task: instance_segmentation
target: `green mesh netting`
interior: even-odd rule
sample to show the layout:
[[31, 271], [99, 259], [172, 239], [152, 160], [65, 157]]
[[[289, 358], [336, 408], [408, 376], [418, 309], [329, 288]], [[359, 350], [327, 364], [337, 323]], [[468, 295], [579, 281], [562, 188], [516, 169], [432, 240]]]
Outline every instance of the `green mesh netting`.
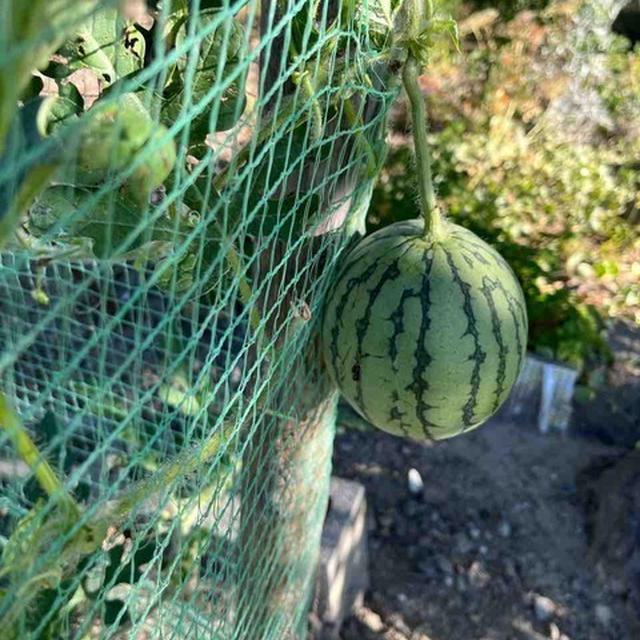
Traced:
[[336, 394], [326, 380], [315, 342], [321, 303], [332, 269], [351, 234], [362, 228], [372, 184], [382, 159], [386, 112], [395, 92], [383, 50], [389, 25], [384, 3], [353, 2], [186, 0], [138, 1], [0, 0], [0, 541], [0, 635], [4, 640], [38, 638], [225, 638], [244, 639], [304, 637], [318, 545], [326, 505]]

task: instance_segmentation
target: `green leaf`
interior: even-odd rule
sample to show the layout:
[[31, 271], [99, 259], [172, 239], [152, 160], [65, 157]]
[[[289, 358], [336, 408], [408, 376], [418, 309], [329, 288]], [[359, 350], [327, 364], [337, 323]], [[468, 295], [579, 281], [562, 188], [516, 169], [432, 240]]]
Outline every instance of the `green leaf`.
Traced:
[[[143, 211], [140, 207], [120, 194], [98, 197], [92, 190], [62, 186], [53, 186], [46, 190], [29, 210], [29, 231], [36, 236], [48, 236], [72, 238], [89, 238], [92, 242], [93, 252], [97, 258], [107, 259], [133, 251], [151, 240], [170, 239], [172, 228], [167, 221], [164, 226], [147, 225], [137, 230]], [[126, 249], [121, 246], [128, 240]]]
[[11, 2], [11, 10], [3, 10], [3, 15], [0, 21], [0, 43], [5, 57], [0, 64], [0, 154], [3, 150], [6, 134], [11, 124], [18, 100], [29, 81], [33, 70], [47, 66], [49, 57], [63, 41], [76, 16], [86, 14], [97, 4], [97, 0], [33, 0], [29, 2]]
[[[92, 189], [64, 186], [52, 186], [43, 192], [28, 212], [27, 226], [30, 233], [37, 238], [78, 245], [76, 249], [81, 250], [81, 239], [90, 239], [93, 255], [103, 259], [136, 255], [137, 250], [145, 247], [144, 258], [149, 259], [148, 250], [152, 252], [157, 263], [171, 256], [174, 247], [182, 243], [197, 222], [185, 217], [179, 221], [177, 231], [175, 221], [166, 214], [152, 222], [140, 223], [146, 208], [141, 207], [121, 193], [99, 197]], [[193, 273], [202, 239], [197, 235], [192, 242], [192, 246], [182, 250], [176, 287], [180, 291], [187, 289], [193, 281]], [[205, 228], [205, 243], [202, 249], [204, 266], [215, 259], [218, 253], [219, 235], [216, 226], [213, 222]]]
[[[231, 128], [241, 115], [246, 106], [245, 85], [246, 71], [242, 71], [235, 80], [228, 85], [221, 94], [211, 92], [212, 87], [224, 84], [229, 75], [239, 68], [244, 66], [242, 61], [244, 37], [244, 28], [235, 18], [221, 24], [203, 38], [199, 49], [194, 80], [188, 95], [183, 83], [182, 74], [174, 79], [172, 83], [165, 91], [161, 117], [164, 124], [170, 126], [185, 115], [184, 104], [188, 96], [194, 113], [190, 112], [190, 144], [202, 142], [210, 131], [221, 131]], [[217, 10], [208, 9], [200, 12], [198, 29], [203, 30], [214, 20], [219, 19]], [[176, 47], [184, 46], [187, 33], [186, 25], [182, 25], [176, 39]], [[217, 116], [211, 129], [209, 123], [212, 109], [218, 106]], [[188, 65], [186, 56], [178, 62], [177, 68], [184, 71]], [[219, 78], [218, 68], [221, 58], [223, 67]]]
[[356, 20], [368, 25], [369, 34], [376, 48], [382, 49], [387, 43], [391, 35], [391, 31], [393, 27], [394, 18], [391, 0], [373, 0], [372, 2], [366, 3], [356, 3]]
[[116, 8], [109, 7], [94, 13], [87, 22], [76, 29], [75, 36], [67, 41], [57, 52], [68, 60], [67, 66], [71, 69], [89, 68], [96, 72], [100, 79], [108, 85], [125, 76], [143, 67], [145, 52], [145, 37], [133, 25], [122, 18]]
[[47, 130], [49, 133], [57, 131], [70, 120], [83, 113], [84, 107], [84, 101], [82, 96], [76, 86], [70, 82], [59, 86], [59, 94], [54, 100], [48, 114], [47, 121]]
[[455, 48], [457, 52], [460, 52], [459, 43], [460, 45], [457, 21], [450, 17], [444, 18], [437, 18], [432, 21], [429, 28], [429, 31], [434, 34], [447, 34], [450, 36]]

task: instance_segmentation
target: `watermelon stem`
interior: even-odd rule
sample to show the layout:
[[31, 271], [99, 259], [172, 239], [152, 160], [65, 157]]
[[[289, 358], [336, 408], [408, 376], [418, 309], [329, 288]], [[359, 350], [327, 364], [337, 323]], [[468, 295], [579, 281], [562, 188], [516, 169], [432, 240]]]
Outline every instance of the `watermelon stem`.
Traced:
[[433, 184], [429, 145], [427, 138], [427, 131], [428, 127], [426, 109], [422, 92], [419, 85], [420, 66], [413, 54], [409, 53], [403, 69], [403, 83], [411, 105], [412, 123], [412, 129], [418, 176], [418, 186], [420, 195], [422, 215], [424, 219], [424, 237], [431, 237], [440, 233], [441, 229], [441, 215], [435, 203], [435, 194]]

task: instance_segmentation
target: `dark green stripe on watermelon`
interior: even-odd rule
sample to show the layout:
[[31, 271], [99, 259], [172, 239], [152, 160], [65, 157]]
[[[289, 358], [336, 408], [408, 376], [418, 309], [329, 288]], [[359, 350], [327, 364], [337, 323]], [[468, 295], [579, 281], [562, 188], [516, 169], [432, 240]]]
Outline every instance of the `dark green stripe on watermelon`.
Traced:
[[[523, 342], [521, 335], [521, 327], [524, 326], [524, 333], [526, 334], [528, 324], [526, 314], [523, 305], [519, 304], [509, 292], [504, 287], [501, 282], [497, 281], [496, 285], [507, 301], [509, 311], [511, 315], [515, 331], [516, 349], [518, 356], [518, 361], [517, 368], [519, 372], [522, 367], [526, 346]], [[521, 318], [517, 318], [516, 311], [520, 306]]]
[[396, 359], [398, 355], [397, 337], [404, 332], [405, 328], [404, 316], [405, 312], [405, 304], [408, 299], [413, 298], [420, 298], [419, 294], [410, 289], [404, 289], [398, 305], [389, 316], [389, 321], [393, 323], [393, 331], [389, 339], [389, 355], [391, 359], [391, 365], [394, 373], [398, 372]]
[[499, 360], [496, 379], [495, 402], [494, 400], [493, 411], [497, 410], [501, 402], [502, 396], [505, 390], [504, 386], [506, 367], [506, 359], [508, 352], [508, 348], [505, 344], [502, 335], [501, 328], [501, 324], [493, 297], [493, 292], [498, 288], [497, 283], [485, 276], [481, 291], [491, 311], [491, 316], [493, 333], [499, 350]]
[[[356, 332], [357, 346], [355, 360], [355, 365], [361, 368], [363, 359], [363, 342], [371, 321], [371, 310], [380, 292], [387, 283], [398, 278], [401, 274], [398, 264], [399, 258], [392, 260], [380, 277], [372, 289], [368, 290], [368, 302], [366, 306], [364, 315], [356, 321]], [[363, 406], [362, 387], [362, 377], [358, 376], [356, 381], [356, 401], [359, 406]]]
[[330, 345], [332, 361], [337, 361], [339, 357], [338, 346], [338, 342], [340, 334], [340, 327], [342, 320], [342, 314], [346, 308], [348, 302], [352, 292], [356, 288], [367, 281], [375, 272], [379, 266], [375, 263], [371, 263], [365, 270], [357, 275], [350, 278], [347, 282], [338, 304], [337, 305], [337, 312], [335, 322], [331, 328], [331, 338]]
[[416, 343], [415, 356], [415, 364], [412, 374], [413, 379], [411, 384], [405, 388], [415, 395], [415, 404], [416, 418], [427, 438], [431, 438], [429, 428], [435, 426], [427, 417], [427, 412], [433, 407], [425, 401], [430, 387], [428, 381], [424, 378], [424, 374], [432, 359], [426, 347], [426, 337], [430, 324], [430, 276], [433, 260], [431, 247], [423, 250], [422, 255], [423, 273], [419, 296], [422, 316]]
[[473, 309], [471, 299], [471, 288], [470, 284], [462, 279], [453, 259], [451, 252], [443, 248], [446, 258], [452, 274], [453, 280], [460, 289], [464, 299], [462, 310], [467, 320], [467, 327], [464, 335], [472, 335], [474, 347], [473, 353], [468, 357], [474, 363], [470, 381], [470, 392], [469, 397], [463, 408], [462, 419], [465, 428], [474, 424], [474, 415], [480, 383], [480, 369], [486, 358], [486, 354], [480, 343], [479, 334]]

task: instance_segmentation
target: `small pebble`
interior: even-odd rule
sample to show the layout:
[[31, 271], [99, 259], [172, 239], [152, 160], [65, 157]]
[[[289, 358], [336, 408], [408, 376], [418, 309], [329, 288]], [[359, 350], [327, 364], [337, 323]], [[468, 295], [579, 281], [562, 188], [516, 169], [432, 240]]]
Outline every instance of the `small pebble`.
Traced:
[[454, 569], [452, 564], [450, 560], [444, 556], [440, 555], [436, 557], [436, 562], [440, 570], [444, 573], [450, 575], [454, 573]]
[[477, 539], [480, 537], [481, 533], [480, 529], [472, 525], [469, 529], [469, 533], [472, 539]]
[[408, 487], [411, 494], [417, 495], [421, 494], [424, 488], [424, 483], [418, 470], [414, 468], [411, 468], [408, 473]]
[[610, 626], [613, 619], [613, 613], [610, 607], [606, 605], [602, 604], [598, 604], [595, 608], [595, 615], [599, 623], [605, 628]]
[[476, 560], [471, 565], [468, 571], [468, 579], [471, 586], [478, 588], [483, 588], [491, 581], [491, 577], [482, 562]]
[[536, 617], [542, 622], [549, 620], [554, 615], [556, 607], [554, 602], [549, 598], [539, 595], [535, 595], [533, 603]]
[[507, 558], [504, 563], [504, 572], [510, 579], [515, 580], [520, 580], [517, 568], [514, 562]]
[[378, 633], [384, 630], [385, 626], [380, 616], [376, 612], [364, 607], [358, 612], [358, 616], [365, 626], [374, 633]]
[[479, 549], [479, 553], [482, 555], [486, 555], [488, 551], [488, 547], [485, 545], [480, 545]]
[[549, 630], [550, 640], [560, 640], [561, 636], [561, 633], [559, 628], [556, 624], [552, 622], [549, 626]]
[[498, 529], [498, 531], [499, 535], [505, 538], [509, 537], [511, 534], [511, 526], [508, 521], [503, 521], [499, 524]]
[[444, 582], [447, 587], [449, 587], [453, 586], [454, 580], [452, 576], [450, 575], [446, 575], [444, 579]]

